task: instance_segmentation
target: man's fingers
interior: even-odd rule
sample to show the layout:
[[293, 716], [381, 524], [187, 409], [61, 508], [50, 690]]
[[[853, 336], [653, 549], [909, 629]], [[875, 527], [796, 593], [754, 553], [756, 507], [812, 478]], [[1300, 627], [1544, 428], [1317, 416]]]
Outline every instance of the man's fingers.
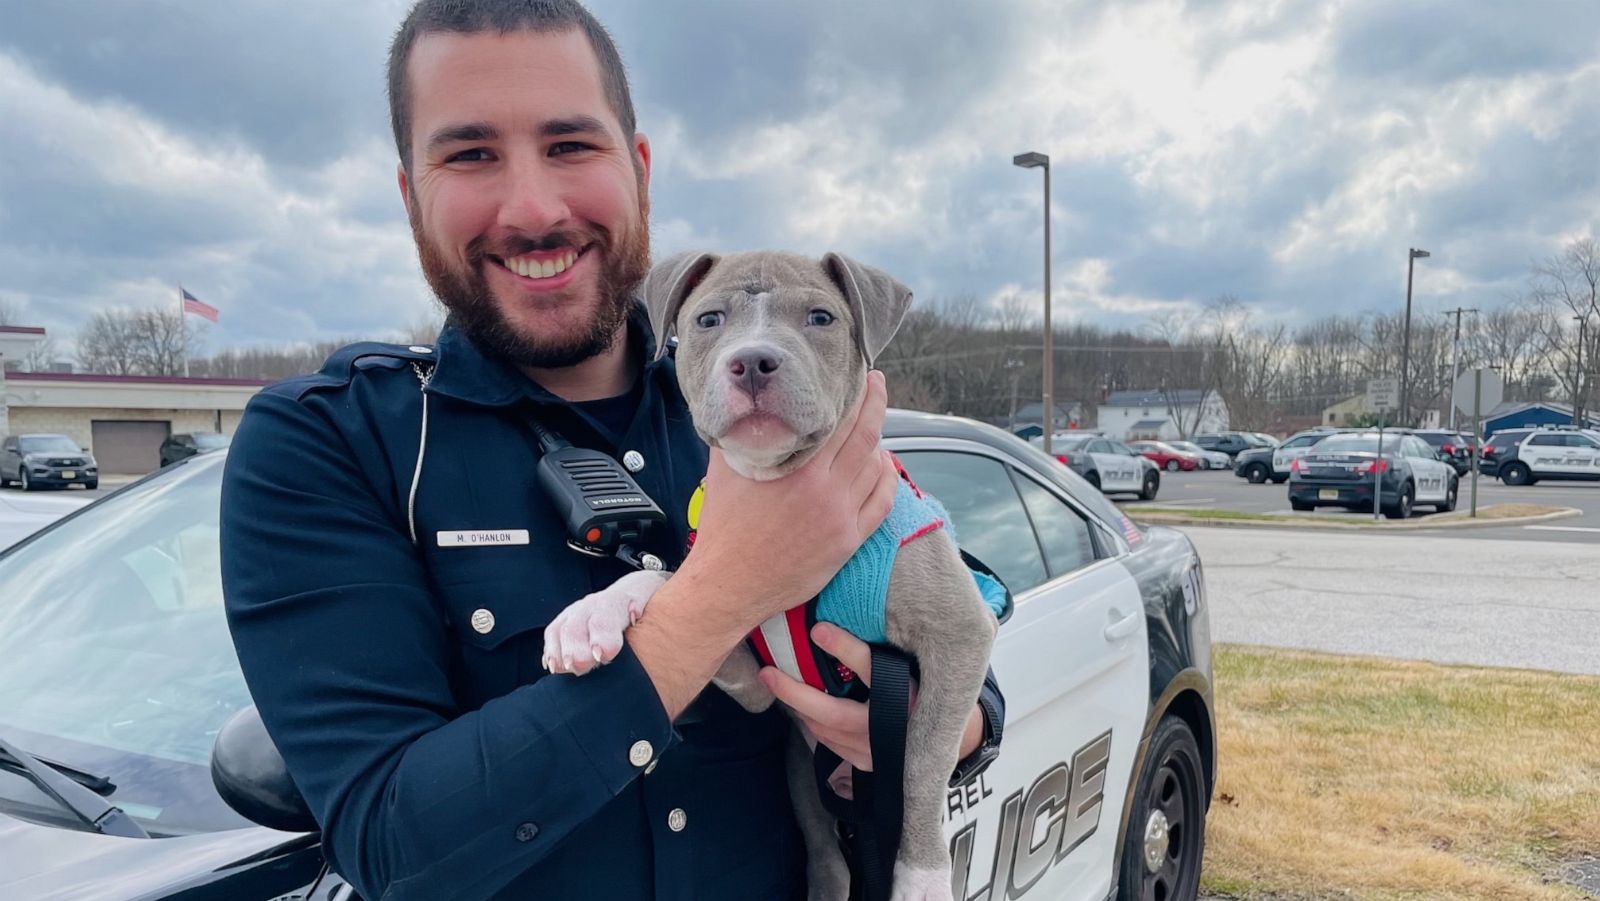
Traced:
[[871, 650], [869, 645], [843, 629], [831, 623], [819, 622], [812, 630], [812, 637], [818, 646], [837, 659], [856, 674], [863, 684], [870, 688], [871, 682]]
[[792, 678], [772, 667], [764, 667], [757, 676], [774, 696], [815, 728], [845, 731], [858, 729], [865, 731], [865, 705], [832, 697]]
[[899, 481], [898, 473], [886, 454], [880, 455], [877, 462], [878, 470], [878, 481], [862, 506], [858, 515], [857, 528], [863, 542], [879, 527], [891, 512]]

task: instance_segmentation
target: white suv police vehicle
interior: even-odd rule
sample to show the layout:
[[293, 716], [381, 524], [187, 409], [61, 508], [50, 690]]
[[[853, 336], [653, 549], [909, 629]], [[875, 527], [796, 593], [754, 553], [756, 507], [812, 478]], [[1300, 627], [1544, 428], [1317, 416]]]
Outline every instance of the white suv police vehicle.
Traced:
[[[0, 554], [0, 620], [23, 625], [0, 634], [0, 733], [38, 769], [81, 784], [46, 797], [18, 759], [0, 755], [0, 897], [228, 898], [232, 901], [307, 898], [359, 901], [334, 873], [325, 872], [315, 826], [264, 733], [232, 728], [253, 714], [224, 621], [217, 550], [219, 498], [226, 450], [182, 460], [62, 520]], [[1014, 612], [999, 631], [992, 661], [1008, 703], [1000, 755], [971, 785], [948, 792], [945, 830], [954, 861], [953, 896], [960, 898], [1092, 901], [1155, 898], [1189, 901], [1197, 897], [1206, 813], [1215, 783], [1216, 755], [1209, 614], [1200, 559], [1190, 541], [1175, 529], [1138, 527], [1065, 467], [1002, 430], [960, 419], [891, 411], [883, 443], [898, 455], [917, 483], [944, 502], [959, 542], [1004, 578], [1015, 597]], [[219, 731], [248, 739], [247, 771], [229, 770], [230, 755], [209, 753]], [[98, 829], [113, 806], [155, 838]], [[84, 660], [103, 678], [84, 679]]]
[[1323, 439], [1342, 430], [1324, 427], [1319, 427], [1293, 434], [1272, 450], [1269, 477], [1274, 484], [1280, 484], [1289, 479], [1293, 462], [1311, 451], [1314, 446]]
[[[1052, 436], [1052, 452], [1057, 460], [1104, 494], [1134, 493], [1142, 500], [1153, 500], [1159, 492], [1161, 480], [1160, 467], [1153, 461], [1120, 442], [1096, 433], [1075, 431], [1057, 433]], [[1030, 441], [1037, 447], [1042, 445], [1042, 438], [1035, 438]]]
[[1506, 485], [1530, 485], [1540, 480], [1600, 480], [1600, 433], [1569, 427], [1537, 428], [1500, 455], [1497, 474]]

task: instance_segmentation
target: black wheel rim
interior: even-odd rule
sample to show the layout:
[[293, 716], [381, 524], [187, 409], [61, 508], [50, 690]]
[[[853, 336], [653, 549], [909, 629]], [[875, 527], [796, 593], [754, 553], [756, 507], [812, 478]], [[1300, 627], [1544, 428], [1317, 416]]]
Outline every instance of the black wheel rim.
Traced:
[[1143, 901], [1170, 901], [1185, 897], [1197, 885], [1203, 812], [1200, 808], [1199, 774], [1194, 761], [1184, 754], [1170, 754], [1152, 780], [1148, 802], [1147, 819], [1158, 810], [1166, 818], [1168, 839], [1166, 853], [1159, 868], [1153, 872], [1143, 859], [1140, 863], [1142, 882], [1139, 898]]

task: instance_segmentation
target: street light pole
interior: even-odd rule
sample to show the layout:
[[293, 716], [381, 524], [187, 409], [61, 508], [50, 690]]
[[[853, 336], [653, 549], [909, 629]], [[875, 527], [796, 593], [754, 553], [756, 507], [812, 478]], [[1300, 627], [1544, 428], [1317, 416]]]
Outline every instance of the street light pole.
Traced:
[[1023, 168], [1042, 168], [1044, 176], [1044, 277], [1043, 404], [1044, 421], [1043, 450], [1048, 455], [1053, 455], [1052, 440], [1054, 425], [1053, 382], [1053, 341], [1051, 283], [1050, 167], [1048, 155], [1036, 152], [1015, 155], [1013, 164]]
[[1408, 257], [1408, 268], [1401, 376], [1401, 394], [1400, 403], [1402, 424], [1411, 425], [1409, 403], [1410, 375], [1409, 360], [1412, 308], [1412, 288], [1415, 259], [1430, 257], [1429, 251], [1410, 247]]
[[1585, 373], [1583, 367], [1583, 352], [1586, 341], [1586, 331], [1587, 315], [1573, 317], [1579, 324], [1576, 364], [1573, 399], [1574, 416], [1572, 425], [1583, 427], [1586, 416], [1583, 408], [1585, 380]]
[[1454, 401], [1454, 391], [1455, 383], [1459, 376], [1459, 345], [1461, 330], [1461, 315], [1469, 312], [1475, 314], [1479, 312], [1476, 308], [1468, 309], [1462, 307], [1451, 311], [1447, 311], [1446, 315], [1454, 315], [1456, 319], [1455, 325], [1452, 361], [1452, 374], [1450, 396], [1450, 429], [1453, 433], [1456, 429], [1456, 405]]

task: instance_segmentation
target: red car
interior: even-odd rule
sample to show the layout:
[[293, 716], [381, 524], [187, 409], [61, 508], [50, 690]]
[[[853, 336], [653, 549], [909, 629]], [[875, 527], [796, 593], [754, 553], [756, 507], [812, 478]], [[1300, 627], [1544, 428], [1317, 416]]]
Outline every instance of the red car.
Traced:
[[1162, 441], [1143, 441], [1129, 442], [1129, 447], [1153, 461], [1160, 467], [1170, 472], [1195, 470], [1203, 464], [1199, 456], [1175, 448]]

